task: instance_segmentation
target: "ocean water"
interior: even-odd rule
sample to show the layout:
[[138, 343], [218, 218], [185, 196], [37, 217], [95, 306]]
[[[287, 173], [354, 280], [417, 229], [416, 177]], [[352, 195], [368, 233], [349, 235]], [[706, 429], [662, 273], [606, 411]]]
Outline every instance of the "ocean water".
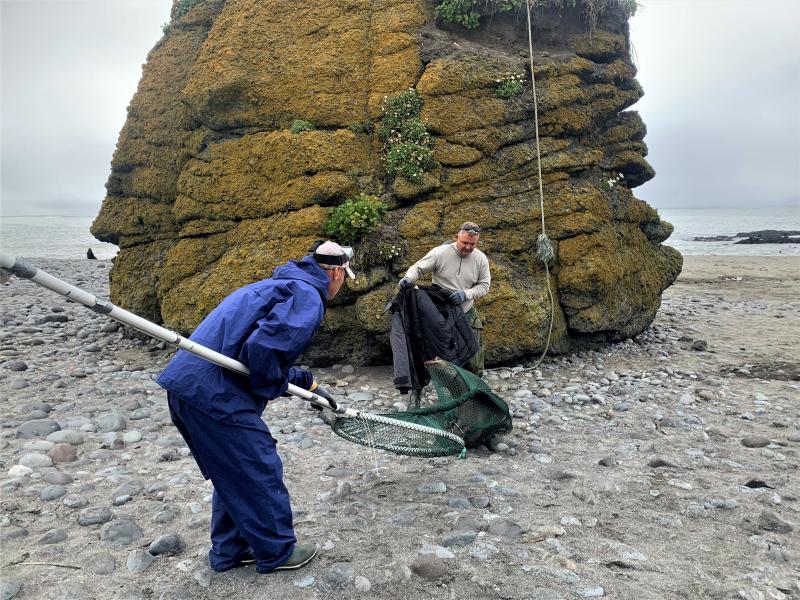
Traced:
[[800, 244], [737, 244], [733, 241], [717, 242], [702, 242], [694, 241], [694, 237], [707, 237], [723, 235], [732, 236], [738, 233], [765, 230], [800, 231], [800, 203], [796, 206], [782, 206], [778, 207], [762, 206], [727, 208], [707, 208], [659, 209], [660, 217], [674, 225], [673, 235], [664, 243], [675, 248], [683, 254], [690, 255], [740, 255], [749, 256], [800, 255]]
[[86, 259], [87, 248], [91, 248], [97, 259], [109, 259], [114, 257], [119, 249], [116, 245], [102, 242], [93, 237], [89, 230], [94, 217], [90, 216], [67, 217], [63, 216], [1, 216], [0, 221], [0, 248], [4, 252], [20, 257], [30, 259], [43, 258]]
[[[800, 206], [777, 207], [659, 209], [660, 216], [674, 225], [674, 233], [665, 243], [688, 255], [746, 255], [757, 256], [780, 255], [800, 255], [800, 244], [768, 244], [752, 245], [736, 244], [732, 242], [696, 242], [693, 238], [723, 235], [734, 235], [738, 233], [768, 229], [800, 231]], [[0, 250], [29, 259], [42, 258], [85, 258], [87, 249], [91, 248], [98, 259], [109, 259], [115, 256], [118, 250], [117, 246], [99, 241], [88, 231], [94, 217], [88, 216], [69, 217], [59, 216], [14, 216], [0, 218]]]

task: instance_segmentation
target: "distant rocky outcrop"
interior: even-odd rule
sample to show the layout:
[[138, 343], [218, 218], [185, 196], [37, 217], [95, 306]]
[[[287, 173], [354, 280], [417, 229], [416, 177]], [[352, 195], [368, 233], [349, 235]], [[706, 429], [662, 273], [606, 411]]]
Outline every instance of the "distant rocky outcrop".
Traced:
[[737, 244], [783, 244], [790, 243], [795, 244], [800, 243], [800, 231], [766, 230], [749, 232], [740, 232], [734, 235], [697, 236], [693, 238], [693, 241], [706, 242], [732, 241]]
[[763, 230], [743, 233], [738, 233], [736, 237], [741, 239], [735, 242], [738, 244], [782, 244], [791, 243], [795, 244], [800, 243], [800, 231]]
[[[361, 191], [378, 195], [390, 206], [380, 230], [357, 246], [355, 265], [359, 275], [334, 302], [307, 362], [375, 363], [389, 360], [387, 316], [381, 311], [403, 271], [429, 249], [449, 239], [463, 220], [477, 221], [484, 229], [480, 244], [492, 263], [493, 289], [481, 303], [490, 363], [510, 361], [540, 351], [548, 335], [549, 302], [543, 266], [535, 259], [535, 239], [541, 231], [533, 111], [524, 13], [499, 13], [475, 31], [437, 24], [430, 0], [321, 0], [312, 4], [271, 0], [202, 0], [173, 22], [169, 32], [150, 53], [114, 154], [105, 202], [91, 229], [96, 237], [121, 246], [110, 275], [112, 299], [124, 307], [187, 333], [223, 296], [240, 286], [270, 275], [275, 266], [305, 253], [312, 241], [323, 236], [323, 224], [331, 208]], [[679, 252], [662, 244], [673, 228], [630, 191], [655, 175], [646, 160], [645, 127], [637, 112], [625, 111], [643, 95], [630, 58], [627, 15], [612, 4], [589, 32], [580, 1], [575, 8], [536, 9], [534, 37], [546, 227], [557, 254], [549, 277], [556, 301], [551, 348], [563, 352], [582, 340], [616, 340], [641, 332], [654, 319], [663, 290], [675, 280], [683, 264]], [[433, 137], [436, 165], [419, 184], [387, 177], [378, 129], [384, 98], [414, 87], [424, 102], [421, 117]], [[497, 81], [510, 73], [525, 74], [525, 91], [506, 99], [496, 95]], [[315, 130], [294, 134], [288, 128], [295, 118], [313, 123]]]

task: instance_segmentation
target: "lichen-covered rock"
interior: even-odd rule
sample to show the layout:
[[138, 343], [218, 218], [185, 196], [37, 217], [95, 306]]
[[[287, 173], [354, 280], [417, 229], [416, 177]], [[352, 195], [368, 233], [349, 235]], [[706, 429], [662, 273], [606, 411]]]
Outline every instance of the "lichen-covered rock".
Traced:
[[[113, 158], [107, 196], [91, 231], [99, 238], [121, 246], [110, 275], [114, 302], [184, 332], [191, 331], [224, 296], [240, 286], [269, 276], [276, 265], [305, 254], [312, 241], [321, 237], [329, 208], [360, 191], [380, 196], [390, 206], [379, 231], [356, 246], [357, 275], [331, 304], [316, 342], [303, 359], [308, 362], [378, 363], [388, 361], [389, 315], [383, 310], [404, 270], [432, 247], [447, 241], [465, 219], [479, 222], [483, 228], [480, 245], [492, 261], [492, 292], [477, 304], [484, 318], [489, 363], [506, 362], [537, 353], [548, 343], [553, 351], [564, 351], [583, 340], [615, 340], [638, 333], [652, 322], [663, 290], [680, 274], [681, 255], [663, 244], [673, 229], [630, 190], [655, 176], [646, 160], [645, 127], [637, 112], [625, 110], [642, 96], [629, 53], [627, 17], [612, 4], [589, 33], [580, 6], [539, 12], [533, 37], [545, 227], [556, 253], [548, 275], [534, 254], [541, 229], [536, 134], [525, 21], [514, 14], [498, 14], [474, 32], [435, 22], [432, 0], [323, 0], [306, 5], [278, 0], [199, 0], [151, 51]], [[421, 119], [433, 137], [436, 166], [415, 183], [386, 175], [378, 129], [384, 97], [415, 87], [423, 101]], [[503, 99], [494, 92], [508, 73], [522, 74], [526, 84], [521, 93]], [[295, 118], [312, 123], [316, 129], [295, 134], [288, 128]]]

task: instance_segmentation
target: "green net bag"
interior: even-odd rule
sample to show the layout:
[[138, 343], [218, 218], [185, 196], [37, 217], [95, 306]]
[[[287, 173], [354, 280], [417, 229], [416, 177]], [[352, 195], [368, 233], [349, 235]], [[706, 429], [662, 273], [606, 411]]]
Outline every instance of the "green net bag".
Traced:
[[[472, 373], [443, 360], [426, 362], [438, 399], [434, 405], [411, 410], [382, 414], [386, 419], [419, 425], [423, 430], [417, 434], [413, 431], [399, 430], [390, 423], [383, 424], [354, 417], [338, 417], [333, 424], [333, 430], [343, 438], [365, 445], [411, 456], [441, 456], [459, 454], [465, 447], [475, 447], [486, 442], [492, 435], [511, 430], [512, 422], [508, 406], [503, 400], [491, 391], [486, 382]], [[452, 434], [453, 438], [424, 432], [429, 428]]]

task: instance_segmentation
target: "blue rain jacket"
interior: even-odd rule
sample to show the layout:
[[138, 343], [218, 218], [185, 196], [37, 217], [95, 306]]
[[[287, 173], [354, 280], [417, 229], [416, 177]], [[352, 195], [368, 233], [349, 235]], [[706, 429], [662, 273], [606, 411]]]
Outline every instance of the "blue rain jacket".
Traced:
[[311, 341], [324, 315], [328, 278], [323, 270], [311, 256], [277, 267], [271, 278], [242, 287], [225, 298], [200, 324], [189, 339], [241, 362], [249, 368], [251, 375], [247, 377], [216, 365], [186, 351], [179, 350], [158, 378], [157, 383], [189, 404], [218, 420], [245, 425], [253, 423], [246, 415], [254, 410], [261, 414], [267, 402], [285, 392], [289, 383], [308, 389], [312, 383], [312, 373], [292, 366]]

